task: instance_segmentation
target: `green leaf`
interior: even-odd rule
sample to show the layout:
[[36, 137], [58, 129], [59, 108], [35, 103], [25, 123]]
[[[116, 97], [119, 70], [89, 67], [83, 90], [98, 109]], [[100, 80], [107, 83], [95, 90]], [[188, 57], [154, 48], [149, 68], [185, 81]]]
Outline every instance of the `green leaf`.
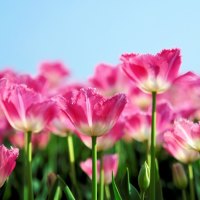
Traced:
[[114, 178], [113, 173], [112, 172], [112, 185], [114, 194], [115, 200], [122, 200], [121, 196], [119, 192], [116, 184]]
[[67, 200], [75, 200], [75, 199], [71, 191], [62, 178], [58, 175], [57, 177], [58, 177], [60, 187], [61, 187], [66, 196]]
[[156, 200], [163, 200], [162, 186], [161, 183], [159, 174], [159, 170], [157, 158], [155, 162], [156, 168]]
[[121, 184], [122, 192], [121, 190], [123, 199], [130, 200], [134, 199], [135, 200], [140, 200], [140, 196], [136, 188], [130, 183], [129, 172], [128, 168], [126, 169], [126, 173], [122, 180]]
[[48, 200], [56, 200], [57, 197], [56, 196], [57, 192], [56, 194], [57, 189], [59, 186], [59, 182], [58, 177], [55, 182], [50, 190], [50, 191], [49, 195]]
[[130, 198], [128, 199], [133, 200], [133, 199], [136, 200], [141, 200], [140, 196], [136, 188], [131, 184], [130, 185], [130, 192], [129, 196]]

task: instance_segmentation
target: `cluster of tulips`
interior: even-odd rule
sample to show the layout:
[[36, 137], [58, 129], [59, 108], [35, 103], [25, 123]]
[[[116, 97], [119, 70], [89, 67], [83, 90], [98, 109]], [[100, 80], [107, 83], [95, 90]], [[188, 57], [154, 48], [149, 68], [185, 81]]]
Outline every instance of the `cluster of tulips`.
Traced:
[[[24, 74], [20, 74], [8, 69], [0, 71], [0, 107], [1, 111], [0, 120], [0, 198], [7, 199], [23, 199], [27, 200], [40, 199], [67, 199], [71, 200], [76, 199], [109, 200], [113, 199], [160, 200], [168, 198], [167, 193], [174, 195], [176, 199], [193, 200], [200, 198], [200, 189], [198, 183], [200, 176], [199, 170], [200, 164], [200, 126], [199, 122], [200, 116], [200, 76], [192, 72], [188, 72], [184, 74], [179, 74], [179, 69], [181, 65], [180, 49], [163, 50], [155, 55], [147, 54], [121, 54], [119, 64], [115, 66], [100, 64], [96, 66], [94, 74], [84, 83], [69, 81], [70, 72], [62, 62], [45, 62], [40, 65], [38, 74], [34, 77]], [[170, 181], [165, 179], [165, 175], [171, 177]], [[163, 164], [169, 167], [163, 171]], [[45, 188], [43, 194], [41, 188]]]

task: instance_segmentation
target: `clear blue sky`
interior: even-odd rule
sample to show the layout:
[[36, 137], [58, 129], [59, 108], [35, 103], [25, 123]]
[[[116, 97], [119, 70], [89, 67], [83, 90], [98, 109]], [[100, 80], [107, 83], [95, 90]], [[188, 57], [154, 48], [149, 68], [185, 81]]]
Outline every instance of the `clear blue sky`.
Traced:
[[69, 66], [75, 79], [85, 79], [93, 73], [95, 65], [101, 62], [117, 64], [119, 60], [119, 56], [124, 52], [155, 53], [164, 48], [169, 48], [178, 47], [182, 49], [182, 63], [181, 72], [185, 72], [191, 70], [200, 74], [200, 1], [196, 0], [185, 1], [177, 0], [169, 0], [165, 1], [153, 0], [129, 0], [95, 0], [62, 0], [54, 1], [49, 0], [19, 1], [6, 0], [1, 2], [0, 7], [0, 70], [8, 66], [18, 71], [28, 73], [36, 74], [38, 64], [43, 60], [62, 60]]

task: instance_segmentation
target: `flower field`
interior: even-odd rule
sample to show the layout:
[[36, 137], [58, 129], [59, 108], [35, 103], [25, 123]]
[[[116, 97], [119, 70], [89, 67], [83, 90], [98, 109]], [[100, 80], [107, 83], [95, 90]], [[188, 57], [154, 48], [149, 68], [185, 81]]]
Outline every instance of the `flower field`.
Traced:
[[183, 200], [191, 200], [200, 199], [200, 102], [200, 76], [192, 72], [180, 73], [182, 55], [180, 49], [175, 49], [165, 49], [155, 55], [149, 54], [126, 53], [121, 55], [119, 64], [115, 66], [103, 63], [98, 64], [94, 69], [94, 73], [86, 80], [81, 82], [73, 82], [69, 68], [59, 61], [41, 63], [35, 76], [27, 74], [18, 73], [11, 69], [0, 70], [0, 114], [0, 199], [7, 200], [11, 199], [40, 200], [59, 200], [63, 199], [78, 200], [166, 200], [170, 199]]

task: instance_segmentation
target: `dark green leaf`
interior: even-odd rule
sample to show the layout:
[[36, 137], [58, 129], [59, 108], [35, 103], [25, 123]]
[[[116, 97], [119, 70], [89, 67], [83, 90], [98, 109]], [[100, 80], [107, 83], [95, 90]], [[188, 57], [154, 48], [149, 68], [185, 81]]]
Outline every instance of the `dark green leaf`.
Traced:
[[62, 178], [58, 175], [59, 183], [59, 184], [66, 196], [67, 200], [75, 200], [75, 199], [71, 191]]
[[113, 174], [112, 175], [112, 185], [114, 194], [115, 200], [122, 200], [121, 196], [119, 192], [114, 179]]
[[136, 200], [140, 200], [140, 196], [136, 188], [132, 185], [131, 186], [129, 175], [129, 171], [127, 167], [126, 172], [126, 173], [122, 180], [121, 186], [122, 190], [121, 192], [122, 194], [122, 198], [126, 200], [132, 200], [132, 199]]

